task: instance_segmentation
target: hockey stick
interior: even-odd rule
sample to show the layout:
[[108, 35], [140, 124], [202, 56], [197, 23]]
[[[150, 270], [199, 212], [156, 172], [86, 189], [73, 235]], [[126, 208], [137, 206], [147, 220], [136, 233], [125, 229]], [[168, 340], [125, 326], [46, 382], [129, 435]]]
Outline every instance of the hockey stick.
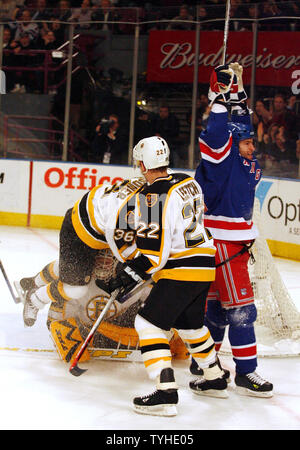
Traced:
[[3, 265], [1, 259], [0, 261], [0, 268], [7, 285], [13, 299], [16, 304], [20, 303], [21, 301], [19, 297], [16, 297], [11, 285], [11, 284], [7, 276]]
[[227, 0], [226, 5], [226, 11], [225, 20], [224, 31], [223, 46], [222, 61], [222, 65], [224, 65], [226, 61], [226, 53], [227, 47], [228, 33], [230, 14], [230, 0]]
[[[115, 300], [119, 292], [119, 289], [116, 289], [112, 294], [110, 298], [99, 316], [93, 326], [86, 339], [82, 345], [78, 353], [70, 367], [69, 372], [73, 375], [78, 377], [88, 370], [86, 369], [81, 369], [78, 365], [79, 360], [86, 349], [89, 343], [93, 337], [96, 331], [106, 314], [112, 304]], [[122, 303], [130, 299], [134, 295], [141, 291], [145, 287], [153, 283], [151, 278], [144, 282], [139, 285], [134, 289], [121, 298]]]

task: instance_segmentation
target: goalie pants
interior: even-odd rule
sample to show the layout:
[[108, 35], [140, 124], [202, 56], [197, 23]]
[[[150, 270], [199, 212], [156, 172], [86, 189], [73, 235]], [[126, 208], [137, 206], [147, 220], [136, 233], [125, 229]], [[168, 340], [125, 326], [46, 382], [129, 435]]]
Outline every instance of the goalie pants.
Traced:
[[88, 246], [77, 236], [72, 223], [72, 209], [69, 209], [66, 214], [60, 231], [59, 242], [60, 247], [59, 262], [59, 277], [62, 282], [72, 285], [84, 285], [89, 283], [95, 264], [96, 257], [99, 251]]
[[210, 282], [191, 282], [160, 279], [153, 287], [143, 306], [138, 313], [135, 320], [135, 327], [140, 339], [140, 347], [144, 363], [149, 376], [152, 379], [156, 378], [164, 368], [170, 368], [172, 358], [168, 338], [168, 332], [171, 328], [175, 328], [179, 335], [186, 345], [188, 350], [202, 368], [206, 368], [216, 360], [216, 356], [215, 345], [207, 328], [204, 324], [205, 304]]
[[[256, 308], [254, 304], [254, 297], [248, 271], [249, 252], [245, 252], [226, 263], [216, 268], [216, 277], [210, 288], [207, 300], [207, 309], [205, 323], [209, 329], [216, 344], [216, 351], [220, 349], [224, 338], [226, 326], [228, 326], [228, 336], [231, 346], [232, 353], [236, 368], [237, 374], [244, 374], [253, 372], [257, 366], [257, 351], [254, 324], [257, 315]], [[240, 251], [243, 247], [243, 242], [234, 242], [214, 240], [217, 249], [216, 256], [216, 265], [226, 260]]]

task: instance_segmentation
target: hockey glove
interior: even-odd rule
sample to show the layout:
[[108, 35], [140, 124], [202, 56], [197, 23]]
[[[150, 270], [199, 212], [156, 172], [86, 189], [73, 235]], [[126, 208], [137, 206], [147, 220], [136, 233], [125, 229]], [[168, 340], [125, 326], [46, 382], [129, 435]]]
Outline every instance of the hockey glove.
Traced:
[[241, 106], [242, 109], [244, 109], [244, 103], [242, 104], [247, 99], [247, 95], [244, 89], [242, 76], [243, 72], [243, 68], [238, 62], [229, 64], [229, 68], [234, 72], [234, 78], [233, 83], [231, 89], [230, 97], [230, 101], [231, 105], [237, 105]]
[[211, 103], [218, 102], [227, 103], [230, 99], [230, 90], [232, 85], [234, 73], [232, 69], [227, 65], [222, 65], [215, 68], [211, 75], [210, 80], [210, 86], [209, 90], [208, 97]]
[[122, 298], [129, 292], [134, 289], [137, 284], [140, 283], [149, 278], [149, 275], [142, 270], [135, 264], [135, 260], [129, 262], [124, 264], [122, 269], [115, 278], [112, 278], [109, 282], [110, 293], [117, 289], [121, 290], [120, 291], [116, 298], [118, 302], [122, 303]]

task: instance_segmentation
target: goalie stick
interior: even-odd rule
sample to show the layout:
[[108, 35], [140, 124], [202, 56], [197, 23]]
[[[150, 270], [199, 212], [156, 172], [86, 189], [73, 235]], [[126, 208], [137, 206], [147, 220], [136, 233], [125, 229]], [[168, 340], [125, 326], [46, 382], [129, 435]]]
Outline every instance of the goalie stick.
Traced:
[[20, 303], [21, 301], [19, 297], [16, 297], [15, 293], [14, 292], [10, 282], [7, 276], [3, 265], [1, 259], [0, 260], [0, 268], [7, 285], [13, 299], [16, 304]]
[[[70, 373], [75, 376], [81, 376], [88, 369], [82, 369], [77, 365], [82, 355], [88, 346], [89, 343], [93, 337], [97, 329], [104, 318], [107, 312], [112, 304], [115, 300], [119, 292], [119, 289], [114, 290], [111, 295], [111, 296], [101, 313], [94, 324], [88, 335], [86, 339], [82, 345], [69, 369]], [[152, 283], [152, 279], [151, 278], [146, 281], [137, 286], [137, 287], [122, 297], [122, 303], [128, 300], [133, 296]]]

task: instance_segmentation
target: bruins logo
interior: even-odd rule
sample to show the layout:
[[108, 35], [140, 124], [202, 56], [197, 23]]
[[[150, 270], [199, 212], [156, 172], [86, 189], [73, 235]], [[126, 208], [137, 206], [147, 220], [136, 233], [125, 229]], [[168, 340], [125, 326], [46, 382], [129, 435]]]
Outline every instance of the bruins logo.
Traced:
[[133, 210], [130, 210], [126, 215], [125, 219], [128, 225], [133, 226], [134, 226], [135, 220], [135, 216]]
[[158, 194], [154, 193], [147, 193], [145, 197], [145, 202], [147, 207], [152, 207], [157, 203], [158, 199]]
[[[97, 296], [95, 297], [94, 297], [87, 303], [86, 308], [86, 313], [88, 317], [92, 322], [96, 321], [99, 316], [104, 308], [108, 300], [108, 298], [103, 296]], [[117, 311], [117, 309], [114, 303], [113, 303], [107, 313], [107, 316], [110, 318], [114, 317]]]

